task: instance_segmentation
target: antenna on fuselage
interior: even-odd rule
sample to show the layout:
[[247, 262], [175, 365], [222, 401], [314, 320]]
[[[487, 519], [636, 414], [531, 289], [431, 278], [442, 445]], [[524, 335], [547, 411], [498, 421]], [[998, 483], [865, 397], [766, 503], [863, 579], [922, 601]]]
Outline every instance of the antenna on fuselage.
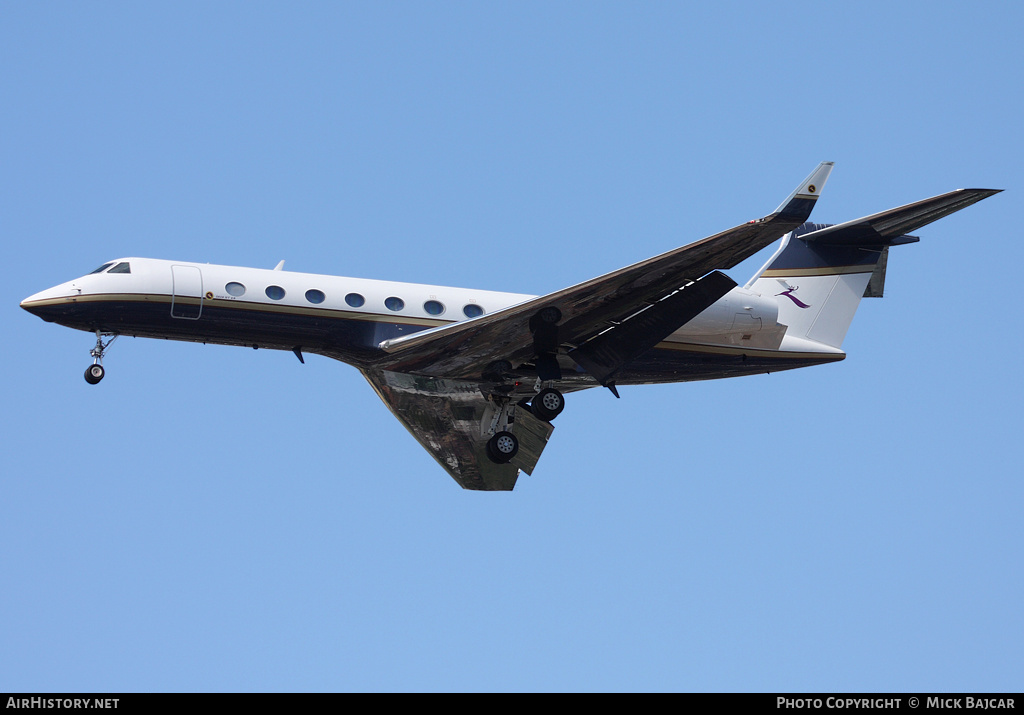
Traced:
[[285, 262], [284, 258], [275, 266], [276, 267], [272, 270], [279, 271], [283, 270], [283, 267], [285, 263]]

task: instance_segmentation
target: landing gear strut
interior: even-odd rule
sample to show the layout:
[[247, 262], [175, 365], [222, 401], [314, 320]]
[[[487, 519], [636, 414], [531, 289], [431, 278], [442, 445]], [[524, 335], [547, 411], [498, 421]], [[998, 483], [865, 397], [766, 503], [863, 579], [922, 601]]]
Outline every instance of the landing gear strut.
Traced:
[[519, 449], [519, 440], [510, 430], [511, 412], [513, 407], [507, 395], [495, 394], [489, 398], [495, 403], [495, 407], [489, 428], [484, 433], [492, 435], [486, 444], [486, 452], [489, 459], [496, 464], [506, 464], [515, 457]]
[[[117, 338], [119, 334], [113, 333], [102, 333], [98, 329], [96, 332], [96, 346], [90, 350], [90, 354], [93, 358], [93, 364], [89, 366], [85, 372], [85, 380], [90, 384], [96, 384], [100, 382], [105, 375], [105, 371], [102, 365], [102, 360], [105, 352]], [[106, 342], [103, 338], [107, 338]]]

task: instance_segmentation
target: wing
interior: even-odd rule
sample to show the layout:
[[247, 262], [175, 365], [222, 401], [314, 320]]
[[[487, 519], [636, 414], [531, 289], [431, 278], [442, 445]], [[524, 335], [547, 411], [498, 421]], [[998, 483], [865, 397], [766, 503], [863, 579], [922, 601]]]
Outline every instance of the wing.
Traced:
[[476, 383], [381, 371], [364, 370], [363, 374], [389, 409], [441, 466], [465, 489], [492, 491], [511, 491], [515, 485], [520, 468], [531, 473], [554, 427], [533, 417], [525, 410], [516, 409], [513, 418], [520, 449], [512, 463], [496, 464], [487, 456], [486, 445], [490, 435], [487, 431], [497, 407], [486, 398]]
[[[664, 319], [653, 321], [665, 333], [654, 338], [644, 337], [653, 345], [722, 296], [722, 280], [715, 281], [719, 290], [693, 290], [697, 280], [712, 271], [736, 265], [806, 221], [833, 167], [832, 161], [820, 164], [772, 214], [580, 284], [475, 319], [456, 323], [379, 344], [386, 354], [376, 366], [391, 371], [462, 380], [483, 380], [498, 363], [518, 366], [560, 349], [576, 350], [597, 336], [624, 326], [630, 319], [682, 290], [690, 292], [686, 313], [693, 313], [677, 325], [668, 325]], [[605, 366], [605, 373], [613, 373], [618, 365]], [[552, 317], [555, 329], [546, 324]]]
[[[707, 308], [737, 284], [717, 270], [734, 266], [806, 221], [834, 165], [829, 162], [821, 163], [772, 214], [655, 257], [571, 287], [486, 315], [380, 343], [384, 356], [361, 372], [391, 411], [434, 458], [463, 488], [479, 490], [513, 490], [520, 469], [530, 474], [554, 428], [534, 416], [528, 408], [510, 407], [510, 395], [503, 396], [506, 412], [501, 412], [519, 441], [520, 451], [509, 463], [497, 464], [488, 457], [487, 446], [502, 408], [493, 397], [500, 374], [533, 361], [540, 379], [558, 379], [556, 353], [566, 353], [597, 381], [614, 389], [615, 372]], [[541, 365], [546, 356], [555, 367]]]

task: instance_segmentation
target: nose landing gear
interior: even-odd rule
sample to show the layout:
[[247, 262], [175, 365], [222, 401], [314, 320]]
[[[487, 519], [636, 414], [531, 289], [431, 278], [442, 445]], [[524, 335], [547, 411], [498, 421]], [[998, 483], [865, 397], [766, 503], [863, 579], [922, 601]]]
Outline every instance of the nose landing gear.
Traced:
[[[118, 337], [118, 333], [101, 333], [98, 329], [96, 332], [96, 346], [90, 350], [90, 354], [93, 358], [93, 364], [89, 366], [85, 372], [85, 380], [90, 384], [96, 384], [100, 382], [105, 375], [105, 371], [102, 365], [102, 360], [105, 352]], [[107, 338], [106, 342], [103, 338]]]

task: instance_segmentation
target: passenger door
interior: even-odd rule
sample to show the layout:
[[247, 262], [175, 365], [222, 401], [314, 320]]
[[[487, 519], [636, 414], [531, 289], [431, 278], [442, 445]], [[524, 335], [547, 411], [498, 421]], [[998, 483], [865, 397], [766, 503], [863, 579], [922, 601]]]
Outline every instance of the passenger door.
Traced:
[[201, 315], [203, 303], [203, 290], [201, 270], [195, 266], [172, 265], [172, 291], [171, 314], [172, 318], [197, 320]]

